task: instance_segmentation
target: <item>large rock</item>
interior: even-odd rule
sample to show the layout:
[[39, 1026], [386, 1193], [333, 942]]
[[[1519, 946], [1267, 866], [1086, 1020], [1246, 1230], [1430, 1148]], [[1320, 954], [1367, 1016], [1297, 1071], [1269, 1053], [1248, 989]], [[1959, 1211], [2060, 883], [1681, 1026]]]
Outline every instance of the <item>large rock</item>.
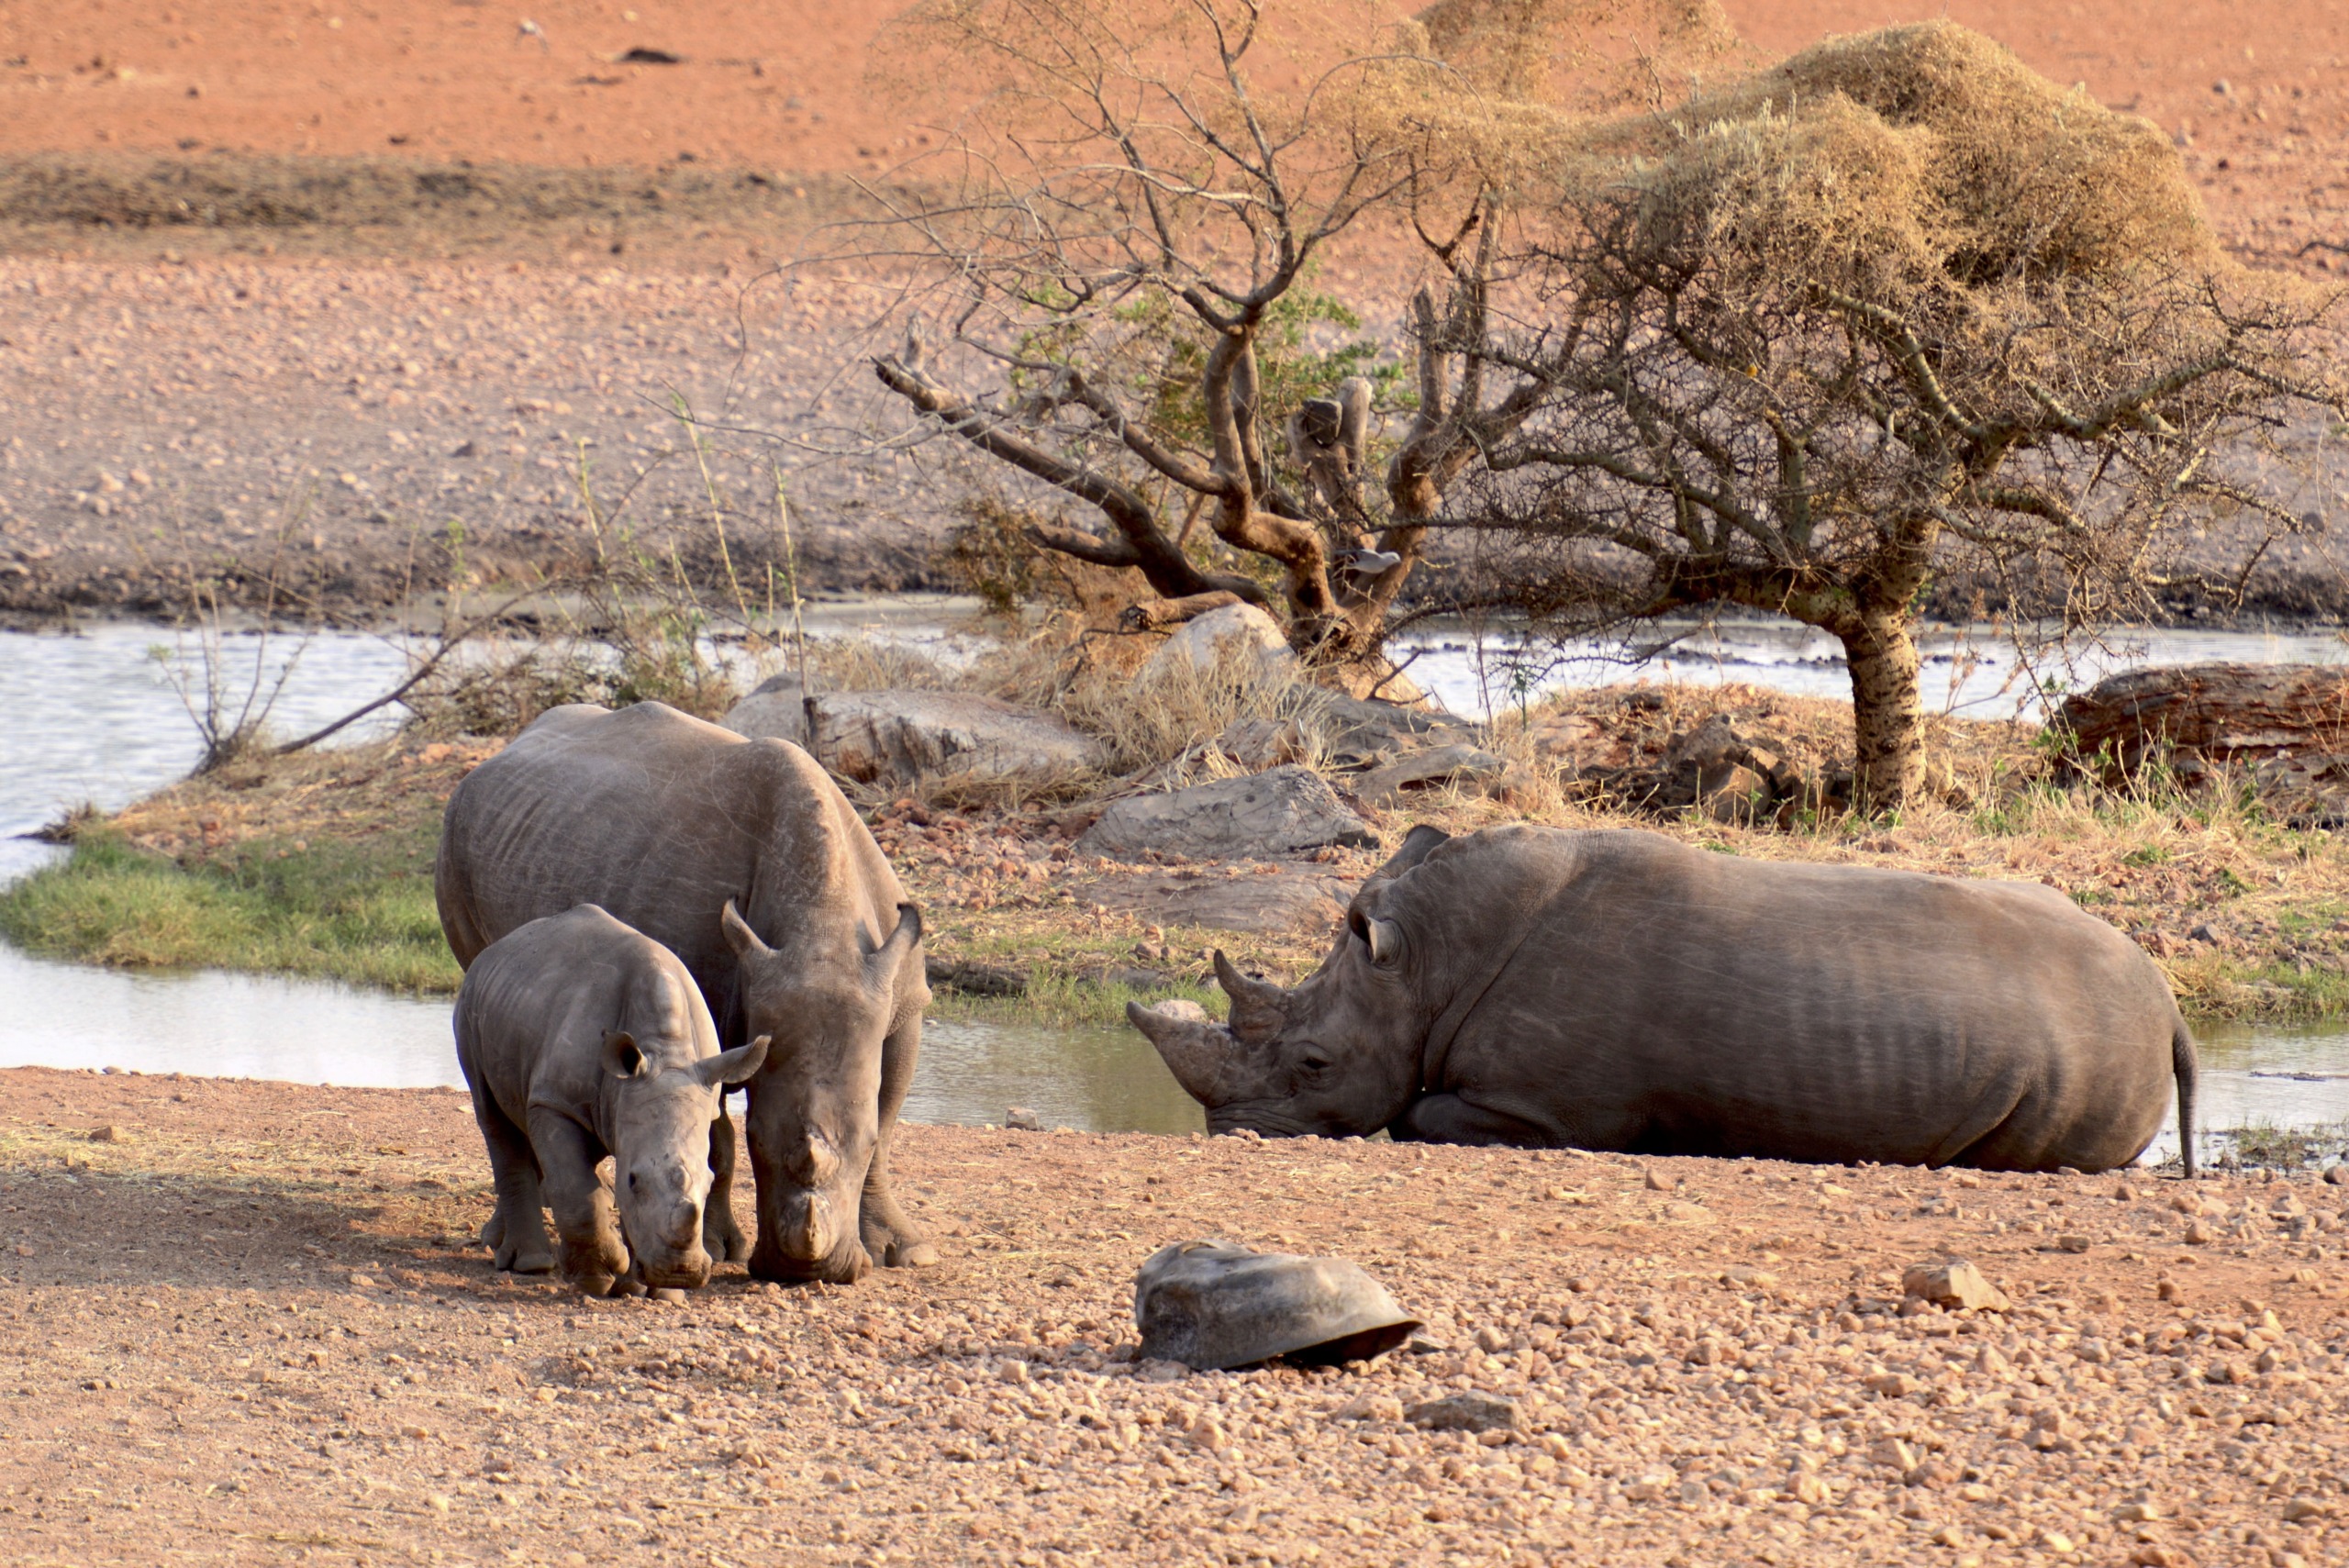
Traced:
[[1135, 686], [1144, 688], [1178, 675], [1191, 676], [1221, 668], [1228, 674], [1242, 678], [1295, 664], [1296, 657], [1277, 622], [1261, 607], [1237, 603], [1199, 616], [1180, 626], [1136, 673]]
[[2349, 751], [2349, 669], [2335, 666], [2212, 663], [2134, 670], [2116, 674], [2065, 700], [2054, 718], [2055, 727], [2068, 731], [2082, 759], [2101, 760], [2117, 774], [2132, 773], [2147, 759], [2253, 764], [2284, 755], [2334, 754]]
[[1163, 871], [1111, 873], [1085, 885], [1080, 896], [1111, 910], [1139, 915], [1162, 924], [1262, 934], [1326, 930], [1342, 918], [1355, 883], [1318, 867], [1286, 864], [1264, 866], [1236, 876], [1215, 873], [1188, 876]]
[[2149, 763], [2165, 763], [2177, 783], [2191, 786], [2212, 783], [2224, 773], [2248, 772], [2262, 803], [2296, 828], [2332, 828], [2349, 823], [2349, 671], [2336, 666], [2215, 663], [2130, 671], [2112, 676], [2065, 701], [2052, 726], [2066, 732], [2080, 764], [2118, 785]]
[[1128, 797], [1113, 803], [1075, 843], [1078, 852], [1131, 861], [1151, 853], [1197, 860], [1259, 859], [1333, 845], [1367, 846], [1378, 841], [1371, 825], [1341, 801], [1329, 782], [1305, 767], [1284, 766], [1263, 773], [1160, 794]]
[[815, 740], [810, 744], [805, 692], [796, 675], [779, 675], [763, 684], [723, 716], [723, 726], [747, 737], [785, 739], [807, 748], [829, 772], [862, 782], [953, 773], [996, 776], [1063, 773], [1101, 765], [1106, 759], [1101, 744], [1050, 714], [973, 694], [916, 689], [820, 692], [814, 698]]
[[1146, 1261], [1137, 1273], [1134, 1312], [1142, 1358], [1170, 1361], [1200, 1370], [1222, 1370], [1284, 1358], [1307, 1364], [1330, 1364], [1374, 1358], [1404, 1343], [1421, 1322], [1405, 1314], [1386, 1289], [1358, 1266], [1341, 1259], [1259, 1252], [1215, 1239], [1166, 1245]]

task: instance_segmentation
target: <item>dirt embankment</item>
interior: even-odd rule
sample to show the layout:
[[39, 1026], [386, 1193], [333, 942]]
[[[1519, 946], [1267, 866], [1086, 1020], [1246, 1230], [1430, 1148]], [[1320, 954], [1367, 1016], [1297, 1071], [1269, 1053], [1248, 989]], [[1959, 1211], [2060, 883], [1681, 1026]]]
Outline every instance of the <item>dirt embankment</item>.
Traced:
[[[1600, 1564], [2291, 1564], [2340, 1561], [2349, 1406], [2341, 1188], [2314, 1182], [2004, 1175], [1345, 1143], [907, 1129], [900, 1178], [944, 1262], [840, 1288], [754, 1287], [732, 1266], [683, 1307], [596, 1301], [494, 1273], [469, 1238], [491, 1203], [462, 1095], [21, 1070], [0, 1073], [0, 1533], [14, 1562], [328, 1562], [582, 1563], [647, 1547], [663, 1560], [874, 1563], [1555, 1562]], [[1132, 1361], [1131, 1272], [1153, 1248], [1200, 1234], [1359, 1260], [1426, 1322], [1426, 1349], [1348, 1371], [1197, 1374]], [[1896, 1315], [1904, 1268], [1965, 1254], [2014, 1299], [2010, 1310]], [[1471, 1390], [1512, 1402], [1518, 1425], [1483, 1435], [1424, 1430], [1399, 1418], [1420, 1401]]]
[[[1441, 784], [1363, 810], [1391, 846], [1416, 821], [1459, 832], [1526, 820], [1570, 828], [1642, 827], [1720, 851], [1762, 858], [1882, 865], [1946, 875], [2046, 881], [2147, 948], [2197, 1016], [2292, 1019], [2341, 1015], [2349, 944], [2349, 847], [2336, 832], [2290, 827], [2223, 789], [2191, 797], [2056, 787], [2030, 733], [2007, 723], [1936, 719], [1931, 737], [1934, 789], [1892, 825], [1827, 816], [1674, 809], [1653, 795], [1665, 755], [1718, 715], [1799, 774], [1849, 764], [1849, 706], [1746, 687], [1659, 686], [1571, 692], [1486, 736], [1512, 763], [1499, 795]], [[432, 921], [366, 919], [351, 949], [337, 948], [337, 919], [387, 899], [421, 898], [442, 802], [465, 770], [495, 749], [495, 740], [435, 740], [421, 730], [387, 742], [232, 766], [175, 785], [85, 830], [145, 857], [160, 881], [106, 857], [81, 857], [10, 892], [0, 915], [16, 940], [57, 957], [128, 964], [221, 964], [376, 980], [395, 973], [452, 989], [456, 975]], [[1077, 851], [1074, 841], [1123, 783], [1107, 781], [1090, 800], [1025, 801], [932, 782], [861, 793], [879, 842], [925, 911], [930, 954], [946, 966], [967, 965], [973, 992], [1025, 988], [1022, 1000], [953, 1002], [1010, 1015], [1119, 1020], [1129, 994], [1204, 989], [1213, 947], [1292, 980], [1319, 962], [1351, 893], [1385, 856], [1378, 849], [1323, 849], [1310, 858], [1196, 861], [1154, 854], [1134, 865]], [[263, 917], [232, 934], [184, 911], [224, 888], [276, 890]]]
[[[710, 584], [723, 577], [715, 514], [747, 551], [754, 600], [785, 559], [772, 502], [779, 465], [799, 510], [802, 580], [825, 588], [922, 585], [934, 580], [931, 550], [970, 474], [947, 453], [923, 466], [869, 455], [871, 427], [896, 415], [871, 388], [857, 326], [875, 303], [851, 291], [745, 286], [819, 226], [866, 210], [865, 189], [911, 179], [940, 131], [864, 88], [869, 45], [893, 7], [851, 0], [534, 7], [530, 17], [426, 0], [293, 15], [263, 0], [128, 5], [0, 18], [0, 615], [185, 614], [194, 579], [219, 578], [236, 598], [324, 615], [379, 615], [417, 589], [562, 570], [596, 548], [575, 471], [585, 441], [607, 508], [625, 491], [637, 543]], [[2175, 134], [2228, 242], [2245, 256], [2324, 276], [2345, 266], [2349, 100], [2338, 82], [2349, 23], [2321, 0], [2292, 0], [2243, 15], [2208, 0], [2127, 7], [1739, 0], [1731, 14], [1762, 61], [1842, 31], [1943, 13], [1999, 38], [2036, 69], [2152, 117]], [[2342, 573], [2322, 547], [2293, 539], [2270, 557], [2254, 607], [2288, 616], [2343, 614]], [[713, 505], [672, 412], [678, 395], [713, 422], [721, 496]]]

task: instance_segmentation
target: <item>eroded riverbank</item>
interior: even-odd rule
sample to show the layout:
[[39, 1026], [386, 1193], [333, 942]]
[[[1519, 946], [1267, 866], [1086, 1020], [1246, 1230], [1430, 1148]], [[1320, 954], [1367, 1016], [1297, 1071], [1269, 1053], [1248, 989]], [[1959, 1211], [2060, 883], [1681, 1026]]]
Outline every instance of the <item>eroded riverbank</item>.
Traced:
[[[589, 1562], [634, 1547], [673, 1561], [1152, 1562], [2026, 1563], [2262, 1564], [2338, 1561], [2349, 1406], [2343, 1188], [2304, 1181], [2022, 1176], [1339, 1143], [912, 1129], [898, 1162], [915, 1213], [940, 1232], [941, 1265], [838, 1288], [757, 1288], [731, 1268], [682, 1307], [592, 1300], [494, 1273], [468, 1240], [491, 1201], [463, 1096], [17, 1070], [0, 1073], [0, 1186], [14, 1245], [0, 1255], [10, 1367], [0, 1387], [0, 1494], [18, 1558], [151, 1563], [160, 1539], [188, 1562], [285, 1562], [290, 1549], [388, 1562]], [[1130, 1361], [1131, 1271], [1160, 1243], [1204, 1234], [1359, 1260], [1425, 1321], [1429, 1350], [1344, 1372], [1182, 1374]], [[1895, 1314], [1903, 1268], [1965, 1254], [2014, 1299], [2009, 1312]], [[1511, 1401], [1520, 1425], [1487, 1436], [1425, 1431], [1397, 1418], [1408, 1404], [1467, 1390]]]

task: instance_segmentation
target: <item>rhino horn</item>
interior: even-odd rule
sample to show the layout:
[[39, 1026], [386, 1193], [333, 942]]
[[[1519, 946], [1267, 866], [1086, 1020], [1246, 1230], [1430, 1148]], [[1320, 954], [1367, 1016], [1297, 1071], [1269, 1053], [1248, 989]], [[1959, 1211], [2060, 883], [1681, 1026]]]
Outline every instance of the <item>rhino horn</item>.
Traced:
[[1153, 1007], [1129, 1001], [1126, 1011], [1130, 1022], [1149, 1039], [1184, 1090], [1204, 1105], [1212, 1105], [1235, 1042], [1229, 1032], [1212, 1023], [1196, 1004], [1176, 1001]]
[[1278, 985], [1242, 974], [1219, 949], [1213, 954], [1217, 980], [1230, 1000], [1230, 1030], [1234, 1037], [1246, 1044], [1261, 1044], [1275, 1038], [1286, 1020], [1286, 993]]

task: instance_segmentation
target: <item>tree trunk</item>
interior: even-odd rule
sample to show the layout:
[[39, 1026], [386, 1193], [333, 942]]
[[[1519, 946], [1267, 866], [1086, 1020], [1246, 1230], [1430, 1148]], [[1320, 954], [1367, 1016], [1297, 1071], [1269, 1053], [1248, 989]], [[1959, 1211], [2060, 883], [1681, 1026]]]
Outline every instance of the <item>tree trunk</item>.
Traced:
[[1856, 745], [1854, 784], [1854, 807], [1868, 814], [1898, 807], [1920, 792], [1924, 769], [1922, 699], [1920, 680], [1920, 660], [1910, 625], [1905, 616], [1867, 613], [1842, 639], [1853, 690]]

